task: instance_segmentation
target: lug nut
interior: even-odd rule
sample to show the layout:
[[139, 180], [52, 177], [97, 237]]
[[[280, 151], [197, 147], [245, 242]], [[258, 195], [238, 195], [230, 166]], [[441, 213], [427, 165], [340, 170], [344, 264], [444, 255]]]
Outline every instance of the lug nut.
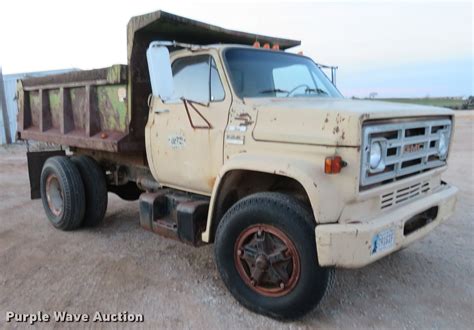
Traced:
[[282, 281], [280, 284], [280, 288], [283, 289], [285, 288], [285, 285]]
[[256, 285], [255, 279], [254, 281], [253, 278], [251, 281], [251, 285], [254, 286]]
[[240, 249], [239, 248], [237, 252], [238, 256], [241, 256], [242, 254], [242, 250]]

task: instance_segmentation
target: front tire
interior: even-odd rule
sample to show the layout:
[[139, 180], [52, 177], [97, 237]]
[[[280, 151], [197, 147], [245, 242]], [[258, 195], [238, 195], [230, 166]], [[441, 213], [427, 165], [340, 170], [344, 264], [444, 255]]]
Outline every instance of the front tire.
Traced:
[[297, 199], [281, 193], [256, 193], [239, 201], [227, 211], [217, 229], [215, 245], [215, 254], [217, 266], [225, 285], [237, 300], [247, 308], [255, 312], [279, 319], [294, 319], [302, 316], [312, 310], [324, 296], [330, 279], [330, 270], [319, 266], [317, 257], [314, 232], [315, 226], [311, 212]]
[[57, 156], [47, 159], [42, 169], [40, 185], [41, 196], [46, 215], [51, 223], [58, 229], [67, 231], [77, 229], [81, 224], [84, 216], [85, 208], [85, 198], [84, 187], [78, 170], [68, 157], [62, 156]]

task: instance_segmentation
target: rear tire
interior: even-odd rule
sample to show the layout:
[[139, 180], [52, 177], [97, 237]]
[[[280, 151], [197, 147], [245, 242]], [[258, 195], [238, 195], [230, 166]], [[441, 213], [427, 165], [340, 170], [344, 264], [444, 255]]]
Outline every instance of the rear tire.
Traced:
[[42, 170], [40, 184], [41, 197], [46, 214], [50, 222], [58, 229], [67, 231], [77, 229], [81, 224], [84, 216], [85, 208], [85, 197], [84, 188], [79, 171], [69, 158], [62, 156], [57, 156], [47, 159]]
[[330, 280], [330, 270], [319, 266], [316, 250], [315, 237], [315, 225], [312, 214], [299, 200], [281, 193], [256, 193], [239, 201], [227, 211], [217, 229], [215, 245], [215, 256], [218, 269], [225, 284], [236, 299], [247, 308], [255, 312], [279, 319], [294, 319], [302, 316], [312, 310], [323, 298]]
[[86, 205], [83, 223], [83, 226], [91, 227], [99, 225], [104, 218], [106, 211], [108, 201], [106, 179], [103, 170], [95, 160], [87, 156], [84, 156], [80, 156], [72, 157], [72, 161], [78, 169], [84, 185], [85, 193]]

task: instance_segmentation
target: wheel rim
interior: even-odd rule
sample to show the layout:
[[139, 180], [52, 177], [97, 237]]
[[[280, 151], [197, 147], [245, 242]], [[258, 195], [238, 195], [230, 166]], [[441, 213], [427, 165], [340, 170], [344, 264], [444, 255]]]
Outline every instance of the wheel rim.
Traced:
[[63, 194], [59, 180], [57, 176], [52, 174], [46, 179], [46, 194], [49, 210], [56, 216], [60, 216], [63, 210]]
[[234, 250], [234, 255], [235, 265], [241, 277], [250, 288], [262, 295], [274, 297], [286, 295], [293, 290], [300, 276], [300, 258], [295, 246], [285, 233], [273, 226], [265, 224], [258, 224], [246, 228], [239, 236], [236, 242]]

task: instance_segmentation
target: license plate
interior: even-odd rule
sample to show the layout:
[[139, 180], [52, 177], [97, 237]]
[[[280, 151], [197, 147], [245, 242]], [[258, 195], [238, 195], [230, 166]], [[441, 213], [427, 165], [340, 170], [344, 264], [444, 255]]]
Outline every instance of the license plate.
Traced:
[[391, 249], [394, 246], [395, 242], [395, 234], [393, 229], [386, 229], [374, 235], [372, 239], [371, 252], [372, 255], [377, 253]]

